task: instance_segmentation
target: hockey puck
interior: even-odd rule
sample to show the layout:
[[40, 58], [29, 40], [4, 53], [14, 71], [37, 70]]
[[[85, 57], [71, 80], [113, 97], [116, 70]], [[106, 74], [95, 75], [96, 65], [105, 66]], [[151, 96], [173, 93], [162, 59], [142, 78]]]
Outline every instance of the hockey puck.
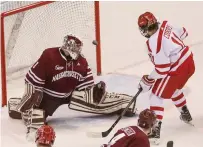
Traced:
[[167, 143], [167, 147], [173, 147], [173, 141], [168, 141]]
[[93, 39], [92, 44], [97, 45], [98, 45], [98, 43], [95, 39], [94, 41]]

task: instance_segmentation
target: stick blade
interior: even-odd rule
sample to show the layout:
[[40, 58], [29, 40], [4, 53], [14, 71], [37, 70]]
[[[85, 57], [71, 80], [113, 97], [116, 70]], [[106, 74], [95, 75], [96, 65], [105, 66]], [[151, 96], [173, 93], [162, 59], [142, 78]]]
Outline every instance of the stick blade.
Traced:
[[173, 141], [168, 141], [167, 143], [167, 147], [173, 147]]
[[102, 138], [103, 137], [101, 132], [87, 132], [86, 135], [91, 138]]

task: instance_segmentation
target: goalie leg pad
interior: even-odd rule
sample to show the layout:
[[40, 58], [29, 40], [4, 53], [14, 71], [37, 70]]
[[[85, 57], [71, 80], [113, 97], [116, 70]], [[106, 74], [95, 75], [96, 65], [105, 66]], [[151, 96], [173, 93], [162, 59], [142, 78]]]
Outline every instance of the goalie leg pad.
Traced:
[[[79, 92], [74, 92], [72, 95], [71, 102], [70, 100], [69, 108], [74, 110], [91, 113], [102, 114], [109, 114], [114, 113], [126, 107], [133, 97], [125, 94], [111, 93], [106, 92], [105, 97], [103, 102], [98, 104], [93, 102], [91, 99], [92, 99], [91, 95], [90, 95], [85, 91], [81, 91]], [[130, 108], [133, 108], [133, 105], [131, 105]]]
[[27, 128], [26, 137], [26, 139], [29, 141], [33, 141], [31, 142], [35, 141], [35, 135], [38, 128], [45, 124], [45, 115], [44, 110], [40, 109], [34, 109], [32, 108], [26, 111], [27, 112], [22, 112], [22, 117], [23, 121]]
[[27, 111], [22, 113], [22, 118], [25, 125], [29, 128], [36, 128], [36, 129], [40, 127], [41, 125], [45, 124], [45, 115], [44, 110], [40, 109], [34, 109], [32, 108], [28, 110]]
[[37, 106], [37, 108], [40, 104], [42, 100], [43, 96], [43, 92], [38, 89], [37, 89], [32, 85], [26, 82], [25, 85], [25, 91], [20, 103], [19, 104], [16, 109], [19, 111], [23, 112], [27, 112], [25, 111], [28, 110], [32, 108], [33, 106]]
[[22, 119], [21, 114], [22, 113], [16, 110], [18, 109], [16, 109], [18, 105], [21, 101], [21, 98], [10, 98], [8, 101], [8, 112], [10, 117], [14, 119]]

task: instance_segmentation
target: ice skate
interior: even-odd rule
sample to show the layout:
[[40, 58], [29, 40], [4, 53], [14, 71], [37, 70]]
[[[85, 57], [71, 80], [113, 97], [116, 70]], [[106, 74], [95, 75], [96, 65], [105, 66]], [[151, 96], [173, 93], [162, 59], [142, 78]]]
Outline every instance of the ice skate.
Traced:
[[160, 142], [160, 136], [161, 126], [162, 122], [160, 121], [158, 121], [152, 129], [152, 131], [149, 135], [148, 133], [148, 137], [151, 143], [152, 142], [154, 144], [158, 145]]
[[182, 111], [180, 117], [180, 119], [186, 123], [194, 126], [192, 123], [192, 117], [186, 105], [182, 107]]

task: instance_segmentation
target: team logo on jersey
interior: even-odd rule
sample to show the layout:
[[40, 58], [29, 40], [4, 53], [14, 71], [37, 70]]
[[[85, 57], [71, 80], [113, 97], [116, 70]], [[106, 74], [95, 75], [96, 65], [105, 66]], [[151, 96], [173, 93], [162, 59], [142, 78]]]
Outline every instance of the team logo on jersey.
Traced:
[[55, 68], [55, 70], [61, 70], [65, 68], [62, 66], [56, 65]]
[[78, 72], [72, 71], [64, 71], [60, 73], [59, 73], [54, 76], [53, 77], [52, 82], [59, 80], [66, 77], [71, 77], [77, 79], [79, 81], [85, 81], [83, 80], [87, 77], [84, 77], [80, 74]]

